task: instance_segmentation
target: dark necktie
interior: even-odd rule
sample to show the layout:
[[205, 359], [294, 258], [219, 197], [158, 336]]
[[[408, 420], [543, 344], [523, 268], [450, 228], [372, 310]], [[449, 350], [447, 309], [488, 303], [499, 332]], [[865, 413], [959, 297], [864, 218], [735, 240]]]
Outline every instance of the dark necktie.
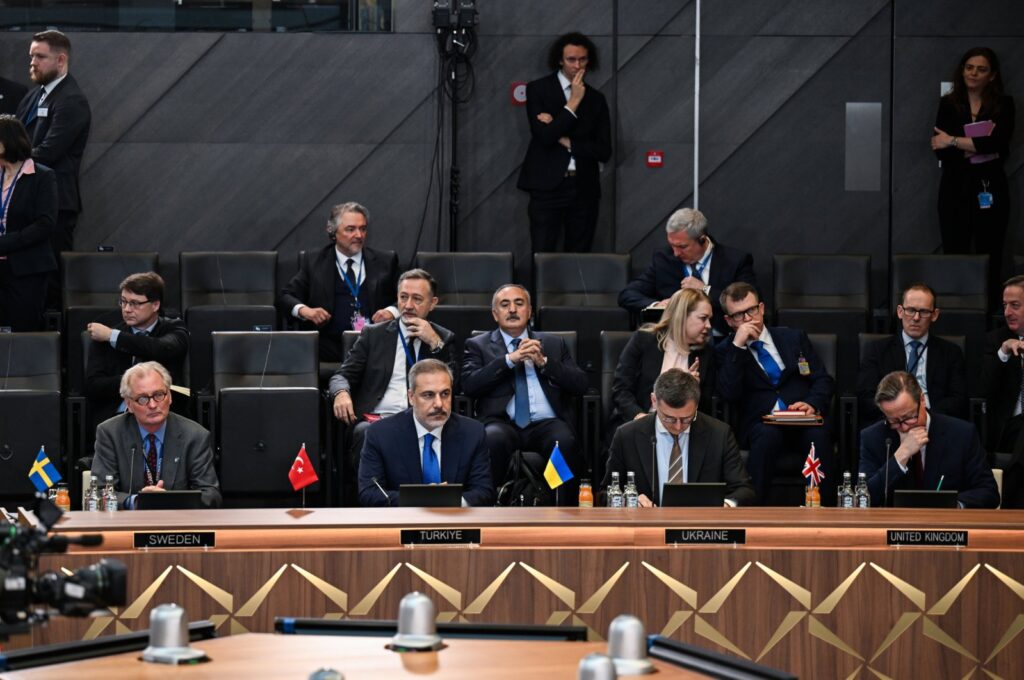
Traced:
[[681, 449], [679, 441], [679, 436], [673, 436], [673, 443], [669, 459], [668, 478], [665, 483], [670, 485], [683, 484], [682, 473], [682, 458]]
[[27, 127], [37, 116], [37, 111], [45, 92], [45, 88], [40, 87], [39, 93], [32, 104], [26, 112], [23, 122]]
[[155, 434], [151, 433], [147, 435], [146, 458], [147, 465], [152, 476], [152, 483], [155, 484], [159, 476], [157, 456], [157, 443]]
[[[517, 426], [524, 429], [530, 422], [530, 411], [528, 387], [524, 362], [521, 362], [515, 366], [514, 373], [514, 389], [515, 393], [514, 402], [514, 421]], [[522, 338], [515, 338], [511, 342], [514, 351], [518, 349]]]
[[[142, 336], [149, 336], [150, 332], [146, 330], [142, 330], [144, 331], [139, 331], [134, 333], [135, 335]], [[139, 357], [133, 355], [132, 360], [132, 365], [134, 365], [140, 361]]]
[[914, 477], [916, 486], [917, 488], [921, 488], [924, 476], [923, 453], [924, 452], [920, 451], [912, 457], [910, 467]]
[[922, 352], [921, 351], [922, 343], [917, 340], [913, 340], [909, 343], [910, 353], [907, 359], [906, 372], [915, 376]]
[[358, 282], [356, 278], [356, 273], [354, 269], [354, 260], [350, 258], [346, 262], [346, 274], [349, 281], [352, 286], [355, 287], [357, 286]]
[[434, 436], [430, 433], [424, 434], [424, 440], [422, 456], [422, 473], [423, 483], [428, 484], [439, 484], [441, 481], [438, 458], [432, 447]]

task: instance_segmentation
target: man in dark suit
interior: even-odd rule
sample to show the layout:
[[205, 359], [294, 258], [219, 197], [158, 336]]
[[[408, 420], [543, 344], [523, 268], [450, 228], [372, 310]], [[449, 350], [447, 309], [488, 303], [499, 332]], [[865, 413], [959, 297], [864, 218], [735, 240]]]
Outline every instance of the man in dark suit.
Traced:
[[989, 446], [998, 452], [1011, 454], [1011, 460], [1004, 470], [1003, 489], [1003, 507], [1024, 509], [1024, 415], [1021, 410], [1024, 405], [1024, 287], [1024, 276], [1015, 276], [1005, 282], [1003, 289], [1003, 313], [1006, 325], [988, 333], [983, 351], [982, 378], [983, 391], [988, 401], [988, 414]]
[[625, 480], [627, 471], [634, 471], [641, 508], [660, 505], [664, 484], [705, 483], [726, 482], [726, 506], [749, 505], [755, 501], [755, 492], [743, 463], [736, 440], [727, 424], [697, 411], [701, 391], [699, 382], [690, 374], [676, 367], [661, 374], [655, 382], [651, 400], [656, 412], [621, 426], [614, 434], [602, 489], [607, 489], [613, 472], [618, 472], [621, 480]]
[[133, 508], [138, 493], [156, 493], [168, 490], [201, 490], [203, 507], [218, 507], [221, 502], [218, 480], [214, 468], [210, 433], [195, 422], [169, 411], [172, 403], [171, 376], [159, 362], [144, 362], [130, 367], [121, 379], [120, 392], [127, 406], [127, 412], [106, 420], [97, 427], [92, 476], [102, 482], [107, 475], [112, 475], [120, 507]]
[[[60, 252], [73, 250], [73, 234], [82, 205], [79, 184], [79, 170], [88, 139], [91, 122], [91, 110], [87, 99], [69, 70], [71, 45], [64, 33], [54, 30], [47, 30], [34, 35], [30, 48], [30, 78], [39, 86], [27, 92], [18, 106], [16, 115], [25, 125], [32, 140], [34, 160], [53, 169], [57, 177], [59, 206], [57, 224], [51, 240], [56, 258], [60, 264]], [[60, 294], [59, 272], [50, 279], [49, 304], [59, 306]]]
[[8, 114], [15, 115], [19, 104], [27, 92], [27, 88], [23, 85], [19, 83], [0, 76], [0, 114]]
[[921, 388], [914, 377], [905, 371], [896, 371], [885, 376], [878, 385], [875, 400], [885, 419], [863, 430], [861, 436], [859, 471], [866, 474], [873, 507], [889, 505], [894, 491], [902, 489], [925, 490], [945, 489], [956, 490], [959, 506], [973, 508], [996, 508], [999, 504], [998, 490], [979, 438], [973, 426], [966, 421], [930, 412], [926, 409]]
[[491, 477], [484, 427], [476, 421], [452, 413], [453, 377], [449, 366], [435, 359], [424, 359], [410, 368], [408, 398], [411, 408], [391, 418], [380, 420], [368, 428], [359, 466], [359, 499], [362, 506], [398, 505], [400, 486], [404, 484], [435, 484], [450, 483], [463, 485], [463, 505], [488, 506], [494, 504], [495, 492]]
[[579, 476], [585, 468], [570, 420], [572, 411], [569, 397], [583, 395], [588, 385], [586, 375], [573, 359], [565, 342], [559, 336], [528, 331], [532, 310], [529, 293], [524, 287], [508, 283], [497, 290], [492, 299], [492, 315], [500, 327], [490, 333], [479, 335], [466, 341], [463, 360], [462, 381], [464, 393], [475, 400], [477, 418], [485, 424], [495, 485], [499, 486], [505, 479], [511, 454], [517, 449], [535, 451], [545, 456], [550, 454], [556, 442], [575, 477], [560, 488], [559, 499], [563, 504], [576, 504]]
[[[740, 442], [749, 446], [748, 468], [760, 503], [768, 504], [771, 479], [783, 454], [798, 453], [791, 460], [794, 474], [799, 473], [806, 454], [813, 444], [825, 470], [825, 484], [821, 487], [825, 503], [833, 502], [836, 472], [827, 412], [833, 396], [834, 382], [825, 369], [804, 331], [782, 327], [767, 327], [764, 322], [765, 308], [752, 285], [740, 282], [731, 284], [722, 293], [721, 302], [733, 333], [716, 346], [717, 387], [719, 395], [738, 410]], [[763, 417], [779, 410], [801, 411], [808, 416], [821, 415], [823, 424], [809, 426], [783, 425], [763, 422]]]
[[892, 371], [906, 370], [915, 376], [925, 395], [925, 405], [932, 412], [964, 419], [968, 418], [968, 402], [966, 365], [962, 351], [953, 343], [930, 334], [930, 328], [940, 315], [935, 292], [924, 283], [914, 283], [904, 291], [896, 313], [903, 327], [899, 334], [870, 344], [861, 360], [857, 389], [861, 424], [866, 425], [882, 417], [873, 399], [880, 379]]
[[396, 252], [376, 250], [365, 246], [369, 216], [368, 210], [358, 202], [348, 202], [333, 207], [326, 229], [330, 244], [318, 251], [305, 254], [298, 272], [282, 290], [277, 303], [279, 314], [300, 319], [300, 330], [319, 330], [320, 361], [341, 361], [343, 352], [342, 337], [345, 330], [362, 330], [364, 325], [394, 319], [399, 315], [395, 307], [384, 307], [385, 301], [393, 300], [398, 274], [398, 260]]
[[529, 214], [533, 252], [550, 252], [556, 249], [560, 233], [564, 230], [564, 252], [589, 252], [593, 242], [600, 200], [600, 164], [609, 161], [611, 154], [611, 138], [609, 110], [603, 94], [593, 86], [584, 84], [585, 73], [598, 67], [597, 49], [590, 39], [579, 33], [570, 33], [559, 37], [550, 49], [548, 60], [552, 75], [528, 83], [526, 110], [531, 133], [530, 143], [520, 172], [517, 187], [530, 193]]
[[414, 269], [401, 274], [398, 285], [397, 306], [400, 312], [399, 319], [366, 326], [344, 362], [331, 378], [329, 385], [335, 418], [351, 427], [349, 455], [342, 461], [346, 473], [342, 478], [353, 481], [367, 426], [374, 420], [404, 411], [409, 407], [407, 374], [416, 362], [429, 358], [441, 360], [457, 375], [453, 332], [426, 320], [438, 301], [435, 280], [423, 269]]
[[179, 380], [184, 376], [183, 364], [189, 348], [189, 332], [181, 320], [159, 316], [164, 292], [164, 281], [155, 271], [131, 275], [121, 282], [119, 301], [123, 322], [112, 328], [97, 322], [88, 323], [86, 329], [93, 341], [87, 362], [84, 390], [89, 402], [90, 422], [98, 422], [126, 409], [120, 393], [121, 377], [130, 366], [144, 361], [156, 361], [167, 367], [173, 377]]
[[654, 251], [651, 265], [636, 279], [632, 281], [620, 293], [618, 302], [621, 307], [636, 313], [653, 304], [667, 305], [669, 299], [679, 288], [691, 288], [703, 291], [713, 301], [713, 325], [716, 336], [721, 337], [730, 331], [724, 319], [720, 298], [722, 291], [732, 282], [745, 282], [756, 286], [752, 255], [712, 241], [707, 234], [708, 219], [699, 210], [684, 208], [672, 213], [666, 225], [668, 244]]

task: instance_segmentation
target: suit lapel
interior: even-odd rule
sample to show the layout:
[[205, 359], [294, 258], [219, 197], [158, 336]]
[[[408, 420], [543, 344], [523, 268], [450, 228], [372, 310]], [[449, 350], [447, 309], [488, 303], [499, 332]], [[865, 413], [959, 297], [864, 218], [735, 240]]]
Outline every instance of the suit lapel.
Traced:
[[170, 413], [168, 417], [164, 443], [162, 465], [160, 477], [164, 482], [164, 488], [169, 490], [175, 488], [175, 483], [179, 468], [180, 458], [183, 452], [182, 433], [175, 425], [173, 417]]
[[[401, 419], [401, 430], [398, 443], [411, 441], [411, 446], [400, 444], [399, 456], [407, 470], [408, 478], [417, 480], [416, 483], [421, 483], [423, 475], [422, 466], [422, 454], [416, 430], [412, 408], [392, 417]], [[442, 470], [442, 480], [444, 479]]]
[[634, 445], [637, 452], [640, 464], [640, 473], [646, 478], [645, 480], [652, 493], [652, 500], [660, 505], [660, 482], [657, 468], [654, 464], [654, 457], [656, 456], [655, 425], [654, 421], [657, 416], [649, 417], [649, 423], [644, 421], [644, 426], [636, 429], [635, 434]]
[[452, 415], [442, 429], [441, 442], [441, 480], [455, 482], [459, 480], [458, 472], [459, 462], [455, 453], [457, 449], [456, 442], [459, 434], [457, 422]]
[[687, 467], [687, 483], [699, 481], [706, 455], [708, 446], [708, 431], [702, 426], [701, 415], [696, 419], [690, 428]]

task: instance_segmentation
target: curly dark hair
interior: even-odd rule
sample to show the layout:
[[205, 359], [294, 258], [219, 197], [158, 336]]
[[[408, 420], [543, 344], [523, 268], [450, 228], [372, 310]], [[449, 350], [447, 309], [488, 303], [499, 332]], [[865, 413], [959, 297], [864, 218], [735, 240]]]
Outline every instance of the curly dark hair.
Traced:
[[997, 113], [1004, 94], [1003, 82], [999, 60], [993, 49], [986, 47], [973, 47], [965, 52], [959, 61], [952, 77], [953, 87], [952, 91], [947, 95], [959, 111], [969, 110], [969, 105], [966, 85], [963, 73], [967, 60], [977, 56], [983, 57], [988, 61], [993, 77], [982, 93], [982, 108], [993, 115]]
[[564, 47], [568, 45], [578, 46], [586, 49], [588, 58], [587, 71], [596, 71], [599, 67], [599, 58], [596, 46], [586, 35], [578, 32], [572, 32], [561, 35], [551, 46], [548, 55], [548, 65], [551, 70], [556, 71], [560, 68], [563, 54]]

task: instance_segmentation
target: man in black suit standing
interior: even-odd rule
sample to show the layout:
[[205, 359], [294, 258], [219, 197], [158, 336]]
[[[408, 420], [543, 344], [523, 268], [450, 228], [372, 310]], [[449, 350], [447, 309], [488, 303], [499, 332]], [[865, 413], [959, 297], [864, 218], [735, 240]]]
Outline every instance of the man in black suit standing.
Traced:
[[398, 285], [397, 305], [400, 315], [398, 319], [366, 326], [341, 365], [331, 378], [329, 385], [335, 418], [351, 427], [349, 455], [342, 461], [345, 472], [344, 479], [353, 480], [366, 429], [371, 422], [406, 410], [409, 406], [407, 375], [415, 363], [428, 358], [439, 360], [451, 368], [453, 375], [457, 375], [454, 351], [454, 336], [451, 331], [426, 320], [438, 301], [435, 280], [423, 269], [413, 269], [401, 274]]
[[930, 328], [940, 315], [935, 292], [925, 283], [914, 283], [907, 287], [896, 310], [902, 325], [901, 333], [868, 345], [860, 365], [857, 390], [861, 423], [866, 425], [880, 418], [881, 414], [875, 403], [875, 392], [882, 377], [894, 371], [904, 370], [915, 376], [924, 393], [925, 405], [932, 412], [964, 419], [968, 417], [967, 375], [963, 352], [953, 343], [930, 334]]
[[1003, 288], [1003, 313], [1006, 325], [988, 333], [983, 351], [982, 384], [988, 403], [989, 446], [998, 452], [1012, 454], [1010, 463], [1004, 468], [1003, 507], [1024, 508], [1024, 401], [1024, 314], [1024, 276], [1015, 276], [1006, 281]]
[[[79, 170], [89, 134], [91, 119], [91, 110], [87, 99], [69, 70], [71, 47], [69, 39], [61, 31], [47, 30], [34, 35], [30, 48], [30, 78], [38, 85], [24, 96], [17, 109], [17, 116], [25, 125], [33, 143], [33, 159], [53, 169], [57, 177], [59, 206], [57, 225], [51, 241], [59, 265], [60, 253], [73, 249], [73, 234], [82, 205], [79, 184]], [[60, 279], [58, 273], [51, 278], [50, 305], [60, 305]]]
[[493, 506], [495, 492], [490, 472], [484, 427], [475, 420], [452, 413], [453, 376], [448, 365], [435, 359], [426, 359], [417, 363], [409, 371], [408, 401], [412, 407], [392, 417], [379, 421], [368, 428], [359, 466], [359, 499], [362, 506], [398, 505], [400, 487], [404, 484], [463, 484], [463, 506]]
[[333, 207], [326, 229], [330, 244], [315, 252], [307, 252], [300, 265], [299, 271], [283, 289], [277, 303], [279, 314], [299, 319], [301, 330], [319, 330], [320, 361], [337, 362], [342, 360], [342, 337], [345, 330], [361, 331], [364, 325], [394, 319], [399, 315], [396, 308], [382, 306], [394, 296], [398, 274], [398, 259], [395, 251], [382, 251], [364, 246], [367, 237], [369, 214], [368, 209], [356, 202], [348, 202]]
[[495, 486], [500, 486], [505, 479], [511, 454], [517, 449], [534, 451], [546, 456], [550, 454], [556, 442], [575, 477], [563, 486], [558, 496], [563, 504], [576, 505], [579, 476], [585, 468], [570, 421], [572, 408], [568, 397], [584, 395], [588, 384], [586, 375], [572, 357], [564, 340], [557, 335], [528, 331], [532, 308], [528, 291], [519, 285], [506, 284], [497, 289], [492, 299], [492, 314], [500, 328], [472, 338], [465, 343], [462, 372], [463, 392], [476, 401], [476, 415], [485, 424]]
[[528, 150], [520, 172], [517, 187], [530, 193], [529, 214], [533, 252], [550, 252], [556, 249], [560, 233], [564, 230], [564, 252], [590, 252], [596, 227], [600, 197], [600, 164], [609, 161], [611, 154], [611, 138], [609, 108], [603, 94], [593, 86], [584, 84], [585, 73], [598, 67], [597, 48], [589, 38], [579, 33], [568, 33], [558, 38], [550, 49], [548, 59], [552, 74], [528, 83], [526, 111], [531, 134]]
[[666, 224], [667, 244], [654, 252], [651, 265], [636, 279], [632, 281], [620, 293], [618, 300], [620, 306], [632, 312], [637, 312], [657, 302], [664, 306], [675, 292], [683, 287], [701, 290], [712, 299], [714, 332], [717, 338], [727, 334], [729, 329], [725, 322], [720, 297], [723, 290], [732, 282], [744, 282], [756, 286], [752, 255], [713, 241], [707, 234], [708, 220], [700, 210], [684, 208], [673, 212]]
[[184, 377], [183, 365], [189, 346], [189, 333], [181, 319], [170, 319], [159, 315], [164, 293], [164, 281], [154, 272], [132, 274], [121, 282], [119, 301], [123, 322], [112, 328], [97, 322], [88, 323], [86, 329], [93, 341], [87, 362], [84, 390], [89, 402], [90, 420], [96, 423], [126, 409], [120, 390], [122, 376], [129, 367], [140, 362], [155, 361], [166, 367], [174, 378], [180, 381]]
[[0, 114], [7, 114], [16, 115], [19, 104], [27, 92], [27, 88], [23, 85], [19, 83], [0, 76]]
[[[798, 454], [789, 457], [794, 475], [799, 473], [806, 455], [813, 443], [826, 473], [822, 490], [824, 503], [832, 504], [834, 495], [836, 471], [827, 413], [834, 393], [834, 381], [815, 352], [806, 333], [796, 329], [765, 326], [765, 307], [751, 285], [743, 282], [729, 285], [720, 296], [728, 324], [735, 331], [716, 346], [717, 389], [720, 396], [738, 409], [740, 442], [749, 446], [748, 467], [760, 504], [768, 504], [771, 480], [784, 454]], [[763, 422], [763, 417], [779, 410], [801, 411], [806, 416], [820, 415], [824, 420], [820, 425], [786, 425]]]
[[755, 492], [743, 463], [736, 440], [727, 424], [697, 411], [700, 395], [700, 384], [692, 375], [678, 368], [673, 368], [661, 374], [655, 382], [651, 400], [656, 412], [621, 426], [614, 434], [604, 480], [601, 486], [602, 492], [609, 486], [612, 472], [618, 472], [621, 480], [625, 480], [627, 471], [634, 471], [641, 508], [660, 505], [664, 485], [691, 483], [727, 483], [725, 506], [750, 505], [755, 501]]

